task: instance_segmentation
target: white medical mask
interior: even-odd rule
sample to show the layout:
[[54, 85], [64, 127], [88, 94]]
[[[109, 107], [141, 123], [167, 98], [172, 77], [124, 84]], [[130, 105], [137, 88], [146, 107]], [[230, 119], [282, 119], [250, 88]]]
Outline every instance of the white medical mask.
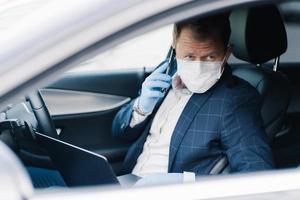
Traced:
[[222, 74], [222, 68], [224, 61], [189, 61], [177, 59], [177, 72], [185, 86], [186, 86], [188, 90], [194, 93], [203, 93], [207, 91], [209, 89], [219, 80]]

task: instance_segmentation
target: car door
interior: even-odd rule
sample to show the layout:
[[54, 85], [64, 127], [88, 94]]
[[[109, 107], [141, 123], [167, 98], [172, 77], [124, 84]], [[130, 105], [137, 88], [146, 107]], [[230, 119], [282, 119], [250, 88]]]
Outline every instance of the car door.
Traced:
[[[114, 140], [111, 135], [111, 128], [114, 117], [121, 107], [137, 97], [143, 81], [149, 75], [156, 65], [160, 63], [166, 55], [171, 43], [171, 27], [167, 26], [133, 39], [117, 46], [112, 50], [105, 52], [92, 60], [86, 62], [77, 68], [62, 75], [56, 82], [41, 90], [43, 97], [56, 126], [59, 139], [106, 156], [118, 175], [121, 168], [122, 162], [130, 144]], [[164, 43], [159, 45], [155, 45], [160, 38], [165, 38]], [[145, 50], [139, 54], [141, 48]], [[111, 62], [114, 58], [117, 62]]]

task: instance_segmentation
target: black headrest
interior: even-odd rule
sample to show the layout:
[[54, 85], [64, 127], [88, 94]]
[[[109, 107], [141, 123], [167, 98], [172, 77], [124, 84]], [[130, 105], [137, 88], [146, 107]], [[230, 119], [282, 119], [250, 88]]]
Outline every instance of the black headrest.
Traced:
[[234, 45], [233, 54], [238, 58], [245, 61], [255, 64], [261, 64], [266, 62], [279, 56], [285, 52], [287, 48], [287, 40], [286, 31], [280, 13], [275, 5], [264, 5], [264, 6], [249, 8], [240, 8], [236, 10], [232, 11], [230, 16], [231, 30], [231, 37], [230, 42]]

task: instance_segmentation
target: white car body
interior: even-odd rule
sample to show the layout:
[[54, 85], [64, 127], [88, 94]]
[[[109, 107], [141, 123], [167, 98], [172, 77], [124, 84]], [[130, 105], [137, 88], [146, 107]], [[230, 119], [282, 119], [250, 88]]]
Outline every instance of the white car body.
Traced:
[[[179, 9], [176, 13], [163, 13], [161, 20], [149, 18], [172, 8], [190, 2], [185, 0], [149, 0], [145, 1], [139, 0], [54, 0], [45, 2], [42, 6], [16, 21], [11, 23], [9, 27], [1, 31], [0, 44], [2, 48], [0, 55], [0, 105], [4, 106], [14, 101], [18, 101], [18, 97], [22, 97], [29, 91], [39, 88], [52, 81], [62, 72], [83, 61], [96, 55], [101, 52], [137, 35], [184, 18], [198, 14], [202, 14], [240, 4], [260, 2], [256, 0], [246, 0], [242, 2], [238, 0], [224, 0], [198, 1], [198, 6], [190, 7], [186, 13]], [[298, 199], [300, 195], [300, 170], [280, 170], [247, 174], [229, 175], [199, 179], [196, 183], [151, 187], [124, 189], [99, 186], [99, 187], [76, 188], [72, 189], [62, 188], [52, 188], [44, 190], [33, 190], [28, 177], [17, 158], [1, 143], [0, 165], [0, 199], [11, 200], [19, 199], [38, 200], [117, 199], [158, 199], [162, 198], [183, 199], [274, 199], [274, 195], [279, 196], [283, 199]]]

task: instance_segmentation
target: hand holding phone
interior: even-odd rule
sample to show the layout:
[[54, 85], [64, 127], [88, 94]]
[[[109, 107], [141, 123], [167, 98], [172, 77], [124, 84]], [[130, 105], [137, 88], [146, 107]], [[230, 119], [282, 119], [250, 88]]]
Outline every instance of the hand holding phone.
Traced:
[[140, 96], [138, 100], [138, 107], [139, 111], [146, 115], [150, 114], [159, 100], [160, 99], [164, 97], [167, 91], [170, 87], [172, 78], [171, 79], [172, 67], [172, 63], [175, 57], [175, 52], [174, 48], [171, 47], [168, 54], [167, 59], [159, 65], [153, 73], [146, 78], [142, 85], [141, 95]]
[[166, 61], [165, 61], [150, 75], [146, 78], [142, 85], [141, 95], [140, 96], [138, 100], [138, 109], [145, 115], [150, 114], [153, 110], [159, 99], [163, 98], [165, 94], [164, 91], [165, 91], [170, 87], [171, 83], [171, 76], [166, 74], [165, 73], [169, 65], [170, 64]]

